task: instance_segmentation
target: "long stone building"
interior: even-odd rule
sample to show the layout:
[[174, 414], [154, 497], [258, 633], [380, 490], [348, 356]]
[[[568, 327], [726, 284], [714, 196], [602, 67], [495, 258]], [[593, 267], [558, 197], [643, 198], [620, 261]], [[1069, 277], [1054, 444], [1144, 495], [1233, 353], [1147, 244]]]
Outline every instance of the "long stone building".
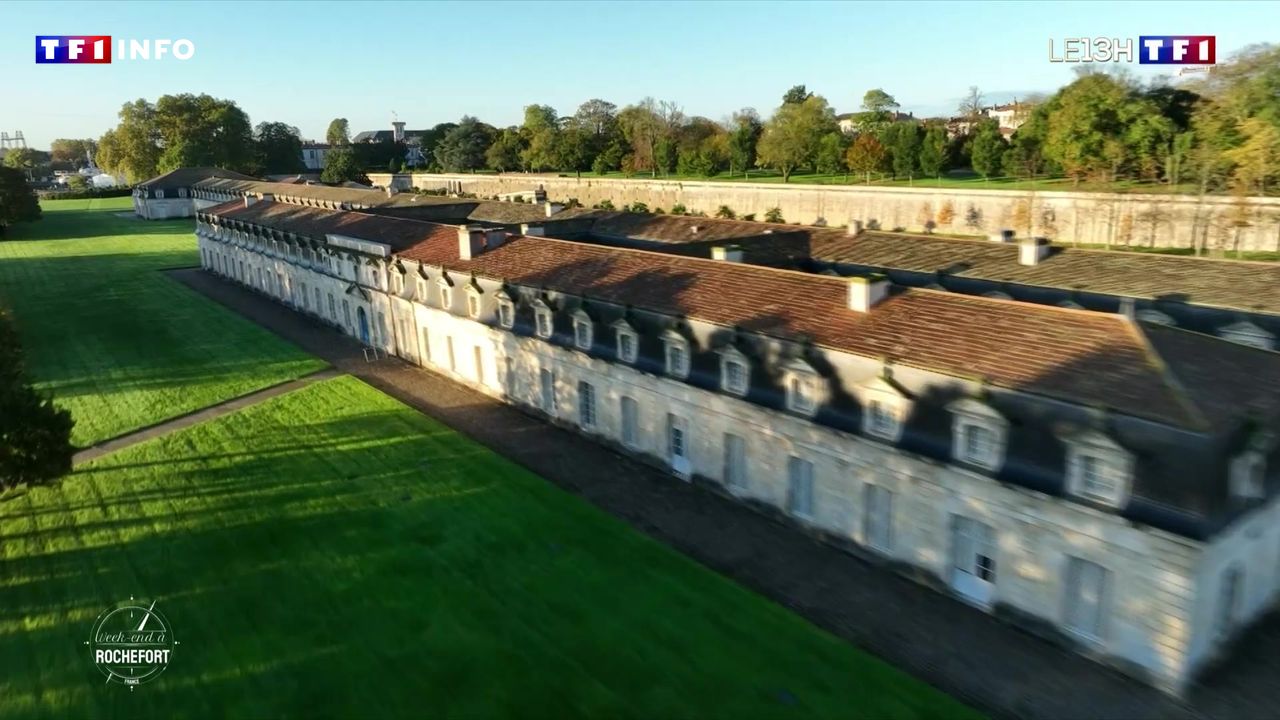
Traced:
[[[703, 218], [705, 236], [725, 239], [684, 254], [645, 249], [662, 243], [636, 221], [617, 217], [592, 237], [547, 238], [555, 220], [477, 220], [448, 224], [344, 208], [343, 201], [202, 188], [196, 230], [203, 268], [275, 299], [377, 349], [438, 373], [782, 518], [862, 556], [876, 559], [979, 608], [998, 613], [1170, 692], [1181, 692], [1255, 618], [1271, 606], [1280, 588], [1280, 521], [1275, 489], [1280, 477], [1280, 354], [1140, 318], [1133, 312], [1104, 312], [897, 284], [880, 274], [831, 275], [752, 263], [731, 231]], [[786, 266], [793, 253], [785, 249], [761, 261]], [[599, 221], [569, 216], [565, 230]]]

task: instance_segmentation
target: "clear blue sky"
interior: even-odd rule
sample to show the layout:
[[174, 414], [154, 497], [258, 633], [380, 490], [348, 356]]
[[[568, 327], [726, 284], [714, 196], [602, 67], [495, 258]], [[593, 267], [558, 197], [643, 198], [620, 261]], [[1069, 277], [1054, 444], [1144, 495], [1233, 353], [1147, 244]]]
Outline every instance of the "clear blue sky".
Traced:
[[[1280, 2], [1195, 2], [1083, 3], [1017, 2], [872, 3], [730, 2], [642, 3], [606, 2], [406, 3], [379, 2], [6, 3], [0, 25], [0, 130], [23, 130], [32, 146], [45, 149], [55, 137], [96, 137], [114, 124], [121, 103], [185, 91], [233, 99], [257, 121], [281, 121], [297, 126], [305, 138], [321, 138], [331, 117], [348, 117], [353, 131], [387, 128], [393, 110], [414, 129], [472, 114], [497, 126], [518, 123], [523, 105], [543, 102], [568, 115], [584, 100], [598, 96], [622, 106], [648, 95], [678, 101], [688, 114], [720, 119], [739, 107], [754, 106], [767, 116], [790, 85], [801, 83], [826, 96], [839, 111], [853, 111], [867, 88], [884, 87], [908, 110], [924, 115], [951, 113], [971, 84], [998, 101], [1035, 91], [1049, 91], [1071, 80], [1071, 66], [1048, 62], [1049, 38], [1154, 34], [1217, 35], [1219, 60], [1248, 44], [1280, 41]], [[120, 38], [191, 38], [197, 55], [190, 61], [122, 61], [100, 66], [35, 65], [35, 34], [108, 34]], [[1141, 77], [1152, 74], [1135, 64], [1130, 67]]]

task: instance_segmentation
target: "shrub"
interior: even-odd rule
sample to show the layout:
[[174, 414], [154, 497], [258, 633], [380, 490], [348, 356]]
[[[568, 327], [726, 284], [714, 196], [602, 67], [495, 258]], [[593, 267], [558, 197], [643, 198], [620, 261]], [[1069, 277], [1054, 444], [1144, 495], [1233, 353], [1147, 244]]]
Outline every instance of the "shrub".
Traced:
[[732, 209], [726, 205], [720, 205], [715, 214], [715, 217], [722, 219], [736, 219], [736, 214]]
[[765, 221], [771, 223], [784, 223], [785, 221], [779, 207], [775, 207], [768, 210], [765, 215]]
[[0, 491], [15, 487], [20, 484], [35, 485], [48, 482], [71, 471], [73, 449], [70, 439], [73, 422], [69, 411], [55, 407], [52, 399], [37, 392], [26, 377], [16, 329], [7, 314], [0, 312], [0, 444], [6, 451], [0, 453]]
[[648, 213], [649, 211], [647, 204], [640, 202], [634, 202], [630, 207], [626, 209], [634, 213]]
[[598, 203], [594, 207], [595, 209], [606, 210], [615, 210], [615, 207], [610, 199], [606, 199]]
[[686, 207], [682, 204], [674, 204], [671, 210], [671, 214], [676, 215], [683, 215], [687, 214]]
[[581, 202], [575, 197], [570, 197], [565, 203], [565, 208], [570, 209], [582, 207]]
[[744, 221], [754, 221], [756, 220], [754, 213], [742, 215], [740, 219]]
[[665, 211], [660, 207], [653, 209], [653, 214], [665, 214]]

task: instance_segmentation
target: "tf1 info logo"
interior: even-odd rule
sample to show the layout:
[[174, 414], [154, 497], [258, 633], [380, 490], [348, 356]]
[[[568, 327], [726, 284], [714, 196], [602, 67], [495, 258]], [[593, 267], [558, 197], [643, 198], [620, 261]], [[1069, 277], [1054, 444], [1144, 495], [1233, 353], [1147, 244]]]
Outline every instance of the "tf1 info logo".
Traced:
[[195, 48], [193, 43], [186, 39], [173, 40], [169, 39], [117, 40], [114, 44], [111, 36], [54, 36], [35, 36], [35, 59], [37, 64], [109, 64], [113, 62], [113, 48], [115, 59], [142, 60], [158, 60], [170, 57], [179, 60], [187, 60], [194, 56]]
[[1140, 64], [1173, 65], [1213, 65], [1216, 61], [1216, 36], [1139, 36], [1136, 45], [1132, 38], [1085, 37], [1064, 39], [1060, 55], [1057, 51], [1054, 39], [1049, 40], [1050, 62], [1082, 63], [1134, 61], [1135, 53]]

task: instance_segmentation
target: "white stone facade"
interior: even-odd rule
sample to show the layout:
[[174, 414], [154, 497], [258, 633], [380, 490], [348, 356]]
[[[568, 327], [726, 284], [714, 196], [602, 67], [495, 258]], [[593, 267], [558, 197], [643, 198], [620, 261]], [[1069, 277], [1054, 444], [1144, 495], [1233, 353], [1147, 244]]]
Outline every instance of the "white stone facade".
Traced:
[[[464, 281], [441, 283], [439, 269], [399, 260], [406, 272], [393, 271], [389, 248], [373, 243], [330, 242], [328, 251], [299, 250], [281, 241], [253, 241], [247, 234], [199, 221], [197, 230], [202, 266], [332, 324], [350, 336], [573, 429], [682, 476], [709, 483], [735, 498], [790, 517], [795, 523], [857, 553], [881, 559], [916, 578], [978, 606], [1033, 627], [1169, 692], [1182, 693], [1196, 672], [1220, 653], [1236, 630], [1271, 606], [1280, 585], [1280, 512], [1275, 501], [1257, 506], [1205, 543], [1135, 523], [1104, 509], [1000, 482], [977, 469], [913, 455], [871, 437], [844, 432], [722, 392], [714, 392], [535, 337], [517, 335], [502, 328], [494, 291], [470, 307]], [[448, 291], [450, 310], [438, 307]]]

